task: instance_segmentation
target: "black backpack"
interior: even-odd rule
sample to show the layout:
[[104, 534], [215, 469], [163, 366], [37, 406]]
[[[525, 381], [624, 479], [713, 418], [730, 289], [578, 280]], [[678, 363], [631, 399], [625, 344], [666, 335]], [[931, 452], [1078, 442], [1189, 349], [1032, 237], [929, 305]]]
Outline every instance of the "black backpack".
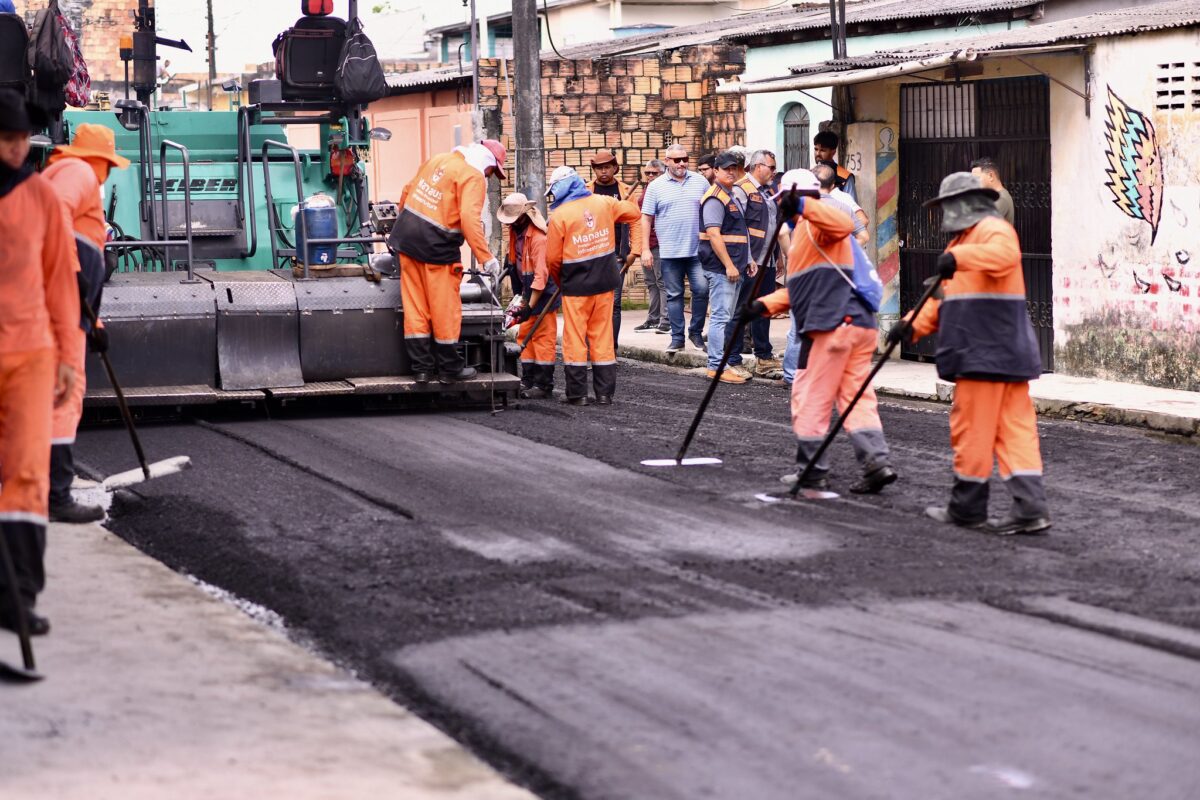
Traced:
[[33, 25], [27, 53], [28, 66], [33, 70], [36, 86], [45, 90], [62, 90], [72, 76], [74, 69], [74, 54], [62, 30], [58, 0], [51, 0], [48, 7], [37, 12]]
[[340, 97], [347, 103], [363, 105], [380, 99], [388, 95], [388, 86], [374, 46], [365, 33], [360, 20], [354, 18], [349, 24], [345, 43], [342, 49], [335, 81]]

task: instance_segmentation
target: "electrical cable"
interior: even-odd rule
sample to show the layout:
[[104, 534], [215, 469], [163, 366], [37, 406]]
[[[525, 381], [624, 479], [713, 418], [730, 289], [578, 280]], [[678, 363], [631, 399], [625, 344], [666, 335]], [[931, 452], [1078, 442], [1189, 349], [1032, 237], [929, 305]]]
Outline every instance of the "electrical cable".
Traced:
[[548, 0], [543, 0], [543, 15], [545, 19], [546, 26], [546, 30], [548, 41], [554, 53], [562, 60], [566, 60], [564, 56], [558, 51], [553, 39], [551, 30], [548, 7]]

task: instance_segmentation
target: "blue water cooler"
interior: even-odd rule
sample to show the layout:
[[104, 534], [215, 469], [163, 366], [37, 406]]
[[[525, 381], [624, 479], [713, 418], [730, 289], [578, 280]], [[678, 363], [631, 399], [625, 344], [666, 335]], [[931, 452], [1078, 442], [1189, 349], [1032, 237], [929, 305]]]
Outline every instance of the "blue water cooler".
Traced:
[[[310, 239], [334, 238], [338, 235], [337, 210], [333, 205], [311, 205], [316, 196], [307, 199], [302, 205], [299, 213], [303, 214]], [[295, 222], [296, 250], [305, 255], [301, 262], [311, 266], [333, 264], [336, 260], [336, 245], [328, 244], [306, 245], [303, 225], [298, 217]]]

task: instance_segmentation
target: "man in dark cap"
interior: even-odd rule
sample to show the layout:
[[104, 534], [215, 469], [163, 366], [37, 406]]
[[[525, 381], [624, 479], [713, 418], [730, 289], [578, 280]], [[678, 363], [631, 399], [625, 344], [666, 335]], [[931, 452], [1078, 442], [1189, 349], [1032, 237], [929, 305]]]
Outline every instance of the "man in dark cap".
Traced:
[[[595, 177], [587, 185], [588, 190], [595, 194], [612, 197], [618, 201], [631, 200], [633, 188], [618, 179], [620, 165], [612, 150], [600, 149], [589, 159]], [[617, 239], [617, 257], [622, 269], [622, 284], [618, 286], [614, 293], [613, 318], [613, 330], [614, 346], [618, 344], [621, 321], [621, 310], [623, 279], [625, 272], [635, 259], [631, 253], [630, 230], [629, 225], [622, 223], [616, 225]]]
[[75, 243], [67, 213], [49, 183], [28, 165], [31, 132], [46, 125], [45, 115], [12, 89], [0, 89], [0, 531], [11, 557], [13, 572], [0, 568], [0, 627], [16, 630], [24, 624], [35, 635], [49, 632], [49, 622], [33, 612], [34, 601], [45, 584], [43, 561], [48, 510], [52, 409], [68, 400], [77, 378], [73, 365], [81, 360], [80, 312]]
[[[955, 478], [948, 506], [925, 509], [932, 519], [1002, 535], [1043, 533], [1050, 527], [1034, 407], [1029, 395], [1029, 381], [1041, 375], [1041, 364], [1036, 338], [1028, 315], [1020, 245], [1015, 229], [996, 212], [997, 191], [983, 187], [977, 176], [960, 171], [943, 179], [938, 196], [924, 204], [942, 208], [941, 230], [956, 235], [937, 260], [940, 297], [927, 303], [915, 320], [904, 319], [889, 332], [889, 341], [919, 338], [938, 330], [937, 367], [940, 378], [957, 383], [950, 418]], [[1014, 502], [1005, 517], [988, 519], [988, 484], [995, 460]]]

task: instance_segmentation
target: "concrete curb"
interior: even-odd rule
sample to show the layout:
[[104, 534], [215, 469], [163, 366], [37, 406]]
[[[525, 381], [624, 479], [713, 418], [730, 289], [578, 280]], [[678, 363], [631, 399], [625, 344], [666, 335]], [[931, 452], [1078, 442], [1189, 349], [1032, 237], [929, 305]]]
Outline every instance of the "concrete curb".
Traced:
[[[1161, 412], [1123, 408], [1109, 404], [1034, 397], [1034, 404], [1038, 415], [1053, 418], [1141, 428], [1167, 434], [1189, 437], [1200, 437], [1200, 419]], [[618, 348], [618, 356], [628, 359], [685, 369], [706, 368], [706, 356], [693, 350], [672, 354], [648, 348], [624, 345]], [[924, 391], [876, 383], [876, 393], [884, 396], [947, 403], [953, 400], [954, 384], [939, 379], [933, 392]], [[753, 369], [754, 358], [746, 355], [744, 362], [747, 368]]]

